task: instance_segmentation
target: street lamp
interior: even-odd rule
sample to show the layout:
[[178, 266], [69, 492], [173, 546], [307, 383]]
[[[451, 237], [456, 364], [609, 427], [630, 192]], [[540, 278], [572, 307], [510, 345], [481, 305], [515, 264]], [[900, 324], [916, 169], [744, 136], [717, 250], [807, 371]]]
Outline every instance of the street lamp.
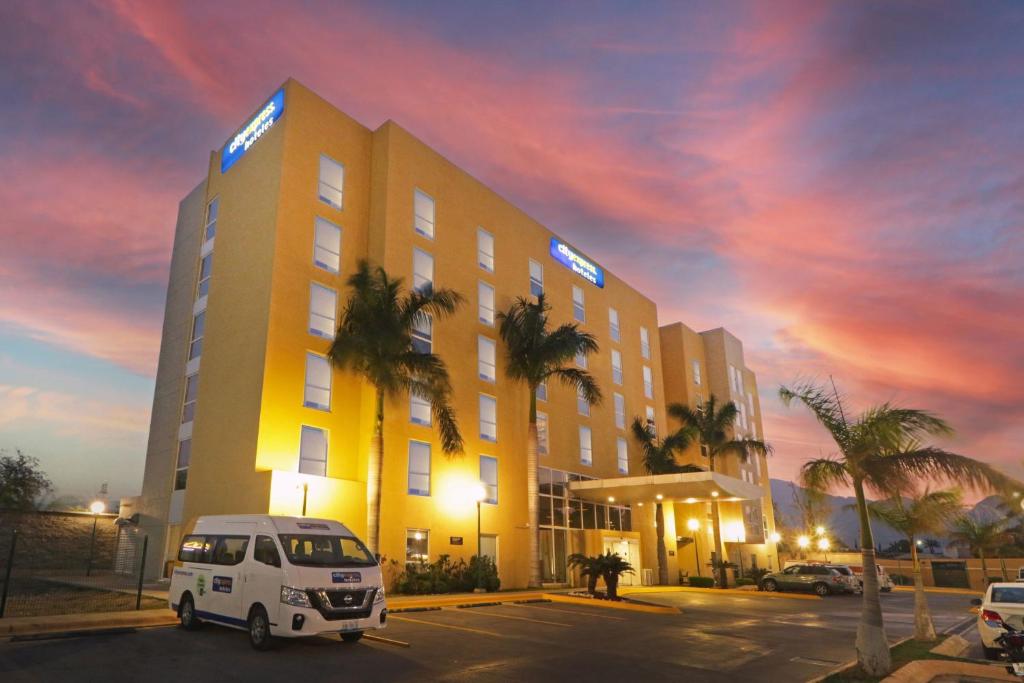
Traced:
[[826, 532], [826, 531], [825, 527], [818, 525], [820, 526], [816, 526], [815, 530], [815, 534], [818, 536], [824, 536]]
[[698, 544], [698, 536], [696, 532], [700, 529], [700, 521], [694, 518], [690, 518], [687, 522], [687, 528], [694, 533], [695, 558], [698, 577], [702, 576], [701, 571]]
[[801, 552], [801, 559], [803, 559], [805, 551], [809, 547], [810, 543], [810, 538], [806, 535], [802, 535], [797, 538], [797, 544]]
[[817, 548], [824, 553], [825, 561], [828, 562], [828, 556], [827, 554], [830, 547], [830, 541], [826, 538], [820, 538], [817, 543]]
[[105, 502], [97, 500], [92, 503], [89, 508], [94, 518], [94, 523], [92, 529], [86, 576], [91, 576], [91, 568], [93, 560], [95, 543], [97, 528], [98, 516], [105, 511], [106, 507]]
[[[769, 537], [771, 543], [775, 544], [776, 548], [776, 560], [778, 557], [778, 545], [781, 540], [781, 535], [777, 532], [772, 532]], [[769, 569], [771, 569], [772, 559], [770, 554], [768, 558], [769, 562]]]

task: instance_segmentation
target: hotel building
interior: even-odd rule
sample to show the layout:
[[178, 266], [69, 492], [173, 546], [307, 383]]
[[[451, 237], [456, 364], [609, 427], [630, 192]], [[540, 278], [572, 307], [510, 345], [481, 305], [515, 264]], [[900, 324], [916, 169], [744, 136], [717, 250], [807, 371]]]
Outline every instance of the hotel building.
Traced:
[[[638, 415], [664, 436], [667, 404], [716, 396], [741, 406], [738, 431], [763, 437], [754, 375], [744, 366], [741, 343], [722, 328], [698, 334], [680, 323], [659, 327], [655, 303], [530, 217], [390, 120], [372, 131], [291, 79], [211, 158], [203, 181], [181, 201], [176, 227], [142, 495], [123, 502], [126, 534], [149, 535], [148, 576], [165, 575], [182, 536], [199, 515], [249, 512], [337, 518], [361, 534], [366, 530], [367, 455], [373, 426], [374, 390], [358, 377], [333, 369], [325, 358], [347, 295], [346, 280], [363, 258], [415, 288], [430, 283], [462, 292], [466, 302], [454, 316], [417, 331], [415, 344], [438, 354], [448, 366], [465, 450], [461, 455], [444, 455], [426, 403], [407, 395], [390, 398], [385, 405], [380, 554], [401, 563], [445, 555], [467, 559], [478, 551], [495, 557], [504, 588], [526, 586], [528, 571], [526, 448], [529, 404], [526, 386], [509, 380], [494, 316], [517, 298], [545, 292], [553, 325], [575, 321], [599, 340], [600, 352], [577, 362], [598, 379], [605, 401], [592, 407], [561, 385], [544, 386], [539, 394], [541, 539], [546, 582], [572, 582], [564, 561], [568, 553], [618, 551], [638, 569], [626, 582], [657, 579], [653, 505], [658, 494], [665, 505], [670, 580], [683, 573], [707, 575], [713, 543], [709, 525], [712, 501], [721, 501], [724, 552], [747, 565], [778, 566], [774, 545], [764, 541], [774, 531], [766, 461], [722, 462], [718, 472], [647, 478], [628, 425]], [[484, 484], [478, 542], [476, 502], [465, 493]], [[698, 446], [681, 458], [707, 467]]]

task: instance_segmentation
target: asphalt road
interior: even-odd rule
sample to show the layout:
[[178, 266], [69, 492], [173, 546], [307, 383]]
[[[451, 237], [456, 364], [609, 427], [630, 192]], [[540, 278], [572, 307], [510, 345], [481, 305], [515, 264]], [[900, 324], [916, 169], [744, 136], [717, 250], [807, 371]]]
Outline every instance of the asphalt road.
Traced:
[[[804, 681], [852, 658], [860, 598], [838, 596], [819, 601], [730, 596], [701, 593], [646, 593], [644, 599], [681, 608], [679, 615], [650, 614], [562, 604], [511, 605], [398, 614], [380, 635], [407, 642], [409, 648], [365, 640], [351, 645], [329, 637], [282, 642], [268, 654], [251, 650], [244, 632], [208, 625], [197, 633], [172, 627], [101, 636], [0, 643], [0, 679], [7, 683], [27, 681], [259, 681], [263, 680], [448, 681], [682, 680], [693, 681]], [[895, 640], [911, 633], [912, 627], [912, 594], [896, 593], [883, 596], [888, 635]], [[931, 594], [929, 599], [939, 631], [967, 619], [969, 596]]]

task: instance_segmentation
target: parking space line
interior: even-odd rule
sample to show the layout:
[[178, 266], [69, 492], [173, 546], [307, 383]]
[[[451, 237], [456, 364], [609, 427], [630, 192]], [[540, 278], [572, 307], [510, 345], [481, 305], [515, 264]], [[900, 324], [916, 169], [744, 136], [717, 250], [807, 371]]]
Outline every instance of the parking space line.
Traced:
[[547, 621], [525, 617], [497, 614], [493, 612], [487, 612], [478, 609], [474, 610], [465, 610], [463, 613], [485, 616], [489, 616], [497, 618], [517, 620], [562, 627], [571, 627], [574, 625], [565, 623]]
[[363, 638], [369, 640], [395, 646], [407, 648], [410, 647], [410, 643], [405, 641], [398, 640], [372, 634], [364, 633]]
[[613, 616], [609, 615], [576, 610], [563, 609], [537, 605], [510, 603], [512, 606], [519, 607], [537, 609], [545, 611], [552, 611], [578, 615], [590, 618], [601, 618], [610, 620], [625, 621], [624, 617]]
[[389, 615], [389, 620], [403, 621], [429, 625], [444, 628], [469, 632], [501, 638], [506, 637], [499, 633], [491, 631], [436, 622], [408, 617], [394, 616]]

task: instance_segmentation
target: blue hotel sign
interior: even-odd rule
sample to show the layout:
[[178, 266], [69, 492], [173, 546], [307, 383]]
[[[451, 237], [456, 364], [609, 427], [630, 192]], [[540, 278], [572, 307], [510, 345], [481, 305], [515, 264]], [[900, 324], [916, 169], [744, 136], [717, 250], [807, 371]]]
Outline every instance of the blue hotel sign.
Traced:
[[579, 254], [573, 249], [553, 236], [550, 243], [550, 253], [553, 258], [583, 278], [600, 288], [604, 288], [604, 274], [601, 268]]
[[221, 172], [224, 173], [245, 154], [252, 145], [280, 118], [284, 111], [284, 88], [275, 93], [253, 118], [226, 143], [222, 151], [221, 164]]

